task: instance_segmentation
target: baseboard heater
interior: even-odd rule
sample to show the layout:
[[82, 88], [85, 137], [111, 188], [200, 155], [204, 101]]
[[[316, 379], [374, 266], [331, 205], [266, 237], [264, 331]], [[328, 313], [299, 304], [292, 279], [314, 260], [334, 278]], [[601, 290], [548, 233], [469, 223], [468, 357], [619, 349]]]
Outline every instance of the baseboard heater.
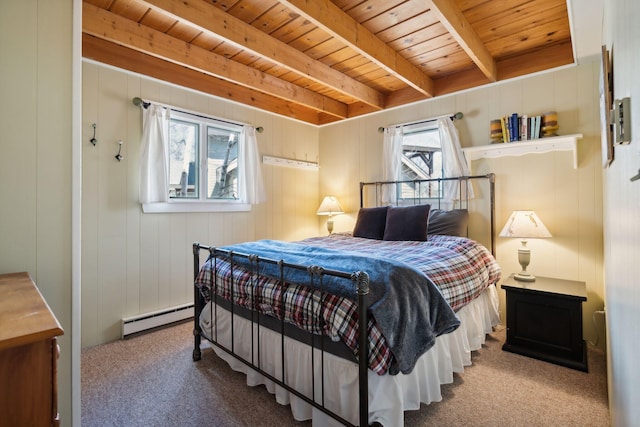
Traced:
[[135, 316], [124, 318], [122, 320], [122, 339], [129, 336], [188, 319], [194, 316], [194, 303], [185, 304]]

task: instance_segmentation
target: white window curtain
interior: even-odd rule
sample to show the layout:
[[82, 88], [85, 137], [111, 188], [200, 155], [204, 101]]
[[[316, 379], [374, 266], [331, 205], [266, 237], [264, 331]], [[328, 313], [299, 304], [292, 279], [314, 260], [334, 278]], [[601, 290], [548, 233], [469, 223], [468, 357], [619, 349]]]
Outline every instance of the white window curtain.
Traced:
[[143, 124], [140, 161], [140, 181], [139, 196], [141, 204], [168, 202], [168, 180], [168, 160], [167, 149], [168, 143], [170, 110], [160, 105], [152, 103], [143, 109]]
[[[443, 162], [444, 176], [448, 177], [469, 176], [470, 173], [460, 144], [458, 132], [452, 120], [448, 117], [437, 118], [439, 131]], [[445, 203], [452, 205], [454, 201], [460, 200], [461, 191], [467, 191], [468, 198], [474, 198], [473, 189], [468, 183], [461, 184], [466, 188], [460, 188], [460, 181], [448, 181], [444, 183], [443, 196]]]
[[257, 204], [266, 201], [266, 194], [261, 170], [261, 166], [255, 130], [254, 126], [244, 125], [242, 131], [243, 135], [242, 142], [239, 147], [239, 170], [242, 175], [239, 180], [239, 192], [242, 202], [252, 204]]
[[[401, 162], [403, 139], [403, 130], [402, 126], [384, 128], [383, 149], [383, 167], [382, 169], [384, 181], [395, 181], [400, 179]], [[396, 186], [388, 185], [384, 185], [382, 191], [382, 203], [394, 203], [397, 201], [396, 194]]]

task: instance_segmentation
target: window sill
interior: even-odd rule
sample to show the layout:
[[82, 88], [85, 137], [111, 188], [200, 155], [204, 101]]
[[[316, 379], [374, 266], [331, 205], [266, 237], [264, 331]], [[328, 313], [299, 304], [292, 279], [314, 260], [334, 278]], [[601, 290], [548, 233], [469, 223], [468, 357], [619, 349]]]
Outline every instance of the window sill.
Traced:
[[229, 202], [229, 203], [193, 201], [193, 202], [182, 201], [178, 202], [148, 203], [142, 205], [143, 213], [181, 213], [204, 212], [245, 212], [251, 210], [251, 205], [247, 203]]

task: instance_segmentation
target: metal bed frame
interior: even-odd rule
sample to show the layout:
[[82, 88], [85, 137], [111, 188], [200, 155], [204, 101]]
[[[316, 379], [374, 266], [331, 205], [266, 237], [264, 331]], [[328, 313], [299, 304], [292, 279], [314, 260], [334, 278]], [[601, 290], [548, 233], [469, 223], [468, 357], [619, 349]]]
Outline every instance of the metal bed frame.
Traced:
[[[362, 271], [350, 272], [326, 269], [318, 266], [293, 264], [280, 260], [276, 260], [202, 245], [196, 241], [193, 245], [193, 254], [194, 282], [200, 270], [200, 250], [206, 250], [215, 264], [221, 258], [231, 264], [231, 278], [238, 259], [244, 260], [243, 269], [249, 267], [251, 280], [257, 280], [260, 265], [265, 264], [277, 265], [280, 273], [280, 281], [284, 283], [285, 275], [284, 271], [288, 268], [308, 272], [308, 283], [298, 285], [311, 287], [316, 286], [315, 292], [322, 292], [323, 277], [330, 276], [350, 281], [353, 285], [354, 295], [357, 299], [358, 311], [358, 343], [360, 353], [364, 348], [365, 354], [358, 354], [359, 414], [359, 427], [368, 426], [368, 355], [367, 328], [368, 316], [366, 300], [369, 292], [369, 275]], [[260, 323], [259, 316], [252, 313], [250, 321], [257, 326], [257, 333], [251, 326], [251, 360], [247, 360], [234, 352], [234, 304], [230, 305], [231, 323], [231, 349], [217, 341], [217, 329], [214, 337], [205, 337], [198, 321], [205, 305], [205, 299], [198, 288], [194, 286], [195, 313], [194, 318], [194, 340], [193, 361], [201, 360], [200, 339], [204, 338], [220, 349], [319, 410], [347, 426], [355, 426], [339, 415], [326, 408], [324, 404], [324, 359], [325, 349], [322, 340], [312, 340], [312, 348], [320, 350], [321, 388], [321, 395], [316, 398], [315, 375], [312, 375], [313, 381], [311, 397], [305, 395], [287, 383], [285, 376], [284, 339], [284, 320], [279, 321], [281, 339], [280, 346], [282, 353], [282, 378], [278, 378], [262, 369], [259, 357], [260, 352], [258, 347], [258, 361], [254, 356], [254, 343], [259, 344], [260, 327], [267, 327]], [[364, 196], [364, 188], [373, 185], [376, 189], [376, 203], [381, 188], [386, 185], [398, 185], [404, 183], [411, 183], [419, 186], [428, 183], [455, 180], [467, 182], [476, 179], [487, 179], [490, 187], [491, 252], [494, 253], [494, 217], [495, 177], [493, 173], [488, 175], [409, 181], [396, 181], [360, 183], [360, 198], [362, 207]], [[217, 311], [218, 293], [212, 292], [211, 299]], [[314, 351], [311, 350], [312, 372], [315, 372], [315, 364]], [[217, 275], [213, 274], [213, 290], [217, 290]], [[233, 293], [234, 285], [232, 279], [231, 289]]]
[[470, 185], [470, 181], [479, 180], [486, 180], [489, 186], [490, 240], [489, 244], [491, 253], [495, 256], [495, 243], [494, 239], [495, 231], [495, 173], [489, 173], [485, 175], [464, 176], [445, 178], [437, 178], [413, 180], [360, 182], [360, 208], [364, 207], [365, 203], [365, 191], [367, 187], [373, 187], [374, 191], [373, 202], [374, 206], [381, 206], [383, 197], [382, 194], [385, 187], [394, 186], [396, 192], [395, 205], [399, 205], [402, 199], [397, 195], [401, 193], [400, 187], [404, 184], [408, 184], [414, 187], [414, 196], [409, 199], [409, 204], [420, 204], [434, 201], [438, 203], [436, 207], [441, 208], [442, 199], [439, 195], [431, 196], [422, 196], [421, 190], [423, 186], [428, 186], [434, 183], [438, 184], [438, 191], [441, 190], [440, 186], [446, 182], [457, 182], [465, 185], [459, 185], [458, 190], [458, 208], [462, 208], [467, 209], [469, 205], [469, 199], [467, 189]]
[[[285, 269], [289, 268], [308, 272], [309, 280], [308, 284], [297, 284], [311, 287], [316, 281], [319, 285], [314, 292], [323, 293], [323, 277], [330, 276], [350, 280], [354, 286], [354, 293], [357, 297], [358, 315], [358, 341], [359, 351], [365, 350], [365, 357], [358, 357], [359, 375], [359, 404], [360, 426], [366, 426], [368, 418], [368, 353], [367, 330], [368, 314], [366, 308], [366, 298], [369, 292], [369, 277], [367, 273], [362, 271], [348, 272], [326, 269], [322, 267], [312, 265], [306, 266], [288, 263], [281, 260], [277, 260], [211, 247], [204, 246], [198, 243], [193, 243], [194, 265], [194, 280], [200, 270], [200, 250], [207, 250], [210, 258], [216, 263], [219, 258], [230, 262], [232, 271], [236, 264], [233, 258], [242, 258], [249, 262], [252, 280], [257, 279], [259, 267], [261, 263], [277, 265], [280, 272], [280, 282], [285, 283]], [[234, 304], [231, 304], [231, 349], [217, 341], [217, 332], [215, 337], [205, 337], [198, 321], [205, 304], [204, 298], [198, 288], [194, 286], [195, 315], [194, 320], [194, 334], [195, 340], [192, 360], [197, 361], [201, 359], [200, 343], [202, 336], [222, 350], [321, 411], [349, 427], [353, 425], [337, 414], [327, 409], [324, 405], [324, 382], [321, 386], [322, 394], [319, 398], [320, 402], [316, 400], [314, 383], [312, 387], [314, 396], [310, 397], [304, 395], [287, 383], [285, 377], [285, 358], [282, 356], [282, 378], [277, 378], [262, 369], [259, 358], [255, 361], [253, 348], [256, 337], [259, 345], [260, 324], [259, 317], [252, 317], [251, 322], [257, 324], [258, 329], [256, 334], [251, 327], [252, 343], [251, 360], [246, 360], [234, 352]], [[280, 322], [281, 350], [284, 356], [284, 342], [285, 338], [284, 329], [285, 322], [282, 318]], [[325, 351], [322, 339], [317, 346], [312, 342], [313, 347], [321, 350], [320, 364], [324, 360]], [[214, 292], [212, 296], [213, 306], [217, 310], [218, 294]], [[213, 274], [214, 281], [212, 289], [217, 289], [217, 275]], [[312, 372], [314, 372], [315, 358], [312, 350]], [[320, 381], [324, 381], [324, 364], [321, 364], [322, 373]], [[233, 293], [234, 286], [232, 278], [231, 288]], [[280, 304], [284, 304], [281, 297]], [[315, 374], [312, 379], [315, 383]]]

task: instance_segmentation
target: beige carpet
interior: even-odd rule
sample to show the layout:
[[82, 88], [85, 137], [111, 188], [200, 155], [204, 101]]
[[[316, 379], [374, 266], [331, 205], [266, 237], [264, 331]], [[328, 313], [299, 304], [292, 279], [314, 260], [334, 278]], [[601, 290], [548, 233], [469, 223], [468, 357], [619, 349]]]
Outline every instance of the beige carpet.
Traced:
[[[310, 422], [296, 422], [292, 417], [288, 406], [279, 405], [264, 387], [247, 387], [244, 375], [234, 372], [208, 348], [203, 350], [203, 359], [197, 363], [190, 360], [193, 346], [192, 323], [186, 323], [138, 337], [82, 350], [82, 426], [90, 426], [252, 426], [309, 426]], [[609, 422], [606, 376], [606, 362], [604, 352], [589, 347], [589, 374], [502, 351], [504, 328], [490, 335], [485, 347], [473, 353], [473, 363], [463, 374], [455, 376], [453, 384], [443, 386], [443, 401], [424, 406], [418, 411], [405, 413], [406, 426], [607, 426]]]

